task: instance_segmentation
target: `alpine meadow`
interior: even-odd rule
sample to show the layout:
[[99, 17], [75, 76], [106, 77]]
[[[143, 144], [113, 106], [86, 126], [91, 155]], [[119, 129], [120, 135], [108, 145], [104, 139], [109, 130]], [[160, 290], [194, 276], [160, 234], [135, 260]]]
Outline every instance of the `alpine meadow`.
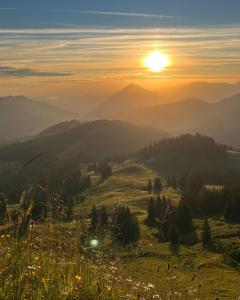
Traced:
[[0, 7], [0, 300], [15, 300], [240, 300], [240, 65], [240, 2], [236, 0], [169, 1], [161, 0], [102, 1], [92, 0], [51, 0], [33, 1], [1, 0]]

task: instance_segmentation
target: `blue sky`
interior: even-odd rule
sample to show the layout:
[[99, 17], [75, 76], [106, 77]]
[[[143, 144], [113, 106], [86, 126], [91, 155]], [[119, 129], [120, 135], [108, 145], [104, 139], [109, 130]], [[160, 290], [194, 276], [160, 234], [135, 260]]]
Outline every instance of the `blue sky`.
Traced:
[[[169, 1], [157, 0], [124, 0], [120, 1], [112, 0], [92, 0], [86, 1], [76, 0], [70, 1], [62, 0], [18, 1], [0, 1], [0, 26], [6, 28], [30, 28], [35, 27], [35, 28], [71, 26], [123, 26], [123, 22], [126, 27], [151, 27], [167, 25], [196, 26], [218, 25], [235, 24], [239, 22], [240, 16], [240, 1], [236, 0], [205, 0], [199, 1], [191, 0], [173, 0]], [[154, 17], [157, 15], [164, 16], [161, 18]], [[91, 11], [96, 13], [91, 15]], [[102, 12], [102, 14], [97, 14], [97, 12]], [[126, 13], [121, 15], [116, 13]], [[110, 13], [105, 15], [103, 12]], [[111, 15], [111, 12], [116, 14]]]

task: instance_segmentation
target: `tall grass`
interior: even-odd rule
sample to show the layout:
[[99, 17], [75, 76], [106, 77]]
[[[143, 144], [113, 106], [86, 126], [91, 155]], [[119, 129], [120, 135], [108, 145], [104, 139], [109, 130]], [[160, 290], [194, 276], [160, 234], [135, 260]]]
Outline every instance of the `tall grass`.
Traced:
[[[10, 234], [3, 234], [0, 238], [1, 251], [0, 260], [0, 299], [32, 299], [36, 300], [41, 299], [80, 299], [84, 300], [97, 299], [111, 299], [115, 300], [120, 299], [182, 299], [183, 295], [187, 299], [196, 299], [196, 295], [199, 294], [199, 289], [196, 284], [194, 289], [190, 286], [181, 291], [178, 289], [177, 279], [174, 275], [174, 267], [169, 264], [166, 266], [161, 287], [154, 286], [151, 282], [145, 282], [143, 273], [142, 280], [134, 281], [129, 273], [127, 266], [120, 257], [120, 250], [116, 248], [111, 249], [109, 248], [93, 249], [81, 245], [80, 236], [82, 223], [80, 222], [58, 224], [48, 223], [38, 225], [30, 231], [28, 235], [17, 240]], [[156, 273], [151, 276], [158, 276], [158, 272], [156, 269]], [[131, 255], [138, 252], [133, 249]]]

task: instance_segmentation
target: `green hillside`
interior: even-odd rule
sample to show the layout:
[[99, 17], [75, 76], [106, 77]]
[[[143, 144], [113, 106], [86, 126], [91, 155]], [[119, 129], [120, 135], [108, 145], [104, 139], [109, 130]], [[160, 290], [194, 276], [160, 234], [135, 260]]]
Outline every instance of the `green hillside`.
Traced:
[[[219, 251], [203, 249], [200, 240], [203, 219], [194, 219], [194, 228], [198, 241], [191, 246], [183, 241], [192, 240], [192, 235], [181, 236], [181, 243], [178, 249], [171, 247], [170, 243], [166, 242], [159, 243], [155, 237], [156, 229], [147, 227], [144, 222], [149, 199], [152, 195], [146, 190], [146, 185], [149, 179], [153, 179], [156, 175], [153, 170], [129, 160], [123, 163], [113, 165], [112, 175], [104, 181], [100, 182], [98, 173], [91, 171], [92, 185], [86, 192], [86, 198], [84, 202], [76, 203], [74, 211], [76, 221], [60, 223], [49, 219], [43, 223], [35, 226], [28, 234], [17, 240], [12, 237], [10, 225], [1, 227], [1, 256], [0, 260], [1, 272], [0, 299], [146, 299], [236, 299], [240, 296], [239, 283], [239, 270], [227, 254], [226, 250], [230, 245], [239, 244], [239, 225], [227, 224], [220, 218], [214, 218], [210, 219], [213, 243], [218, 246]], [[89, 213], [93, 204], [99, 208], [105, 204], [109, 213], [118, 204], [129, 206], [136, 214], [140, 223], [141, 235], [137, 247], [122, 248], [112, 244], [109, 232], [103, 241], [96, 236], [100, 243], [95, 249], [89, 243], [83, 248], [81, 244], [81, 234], [89, 223]], [[180, 191], [166, 186], [166, 180], [162, 177], [163, 189], [161, 196], [165, 195], [176, 207], [181, 195]], [[83, 164], [82, 169], [88, 172]]]

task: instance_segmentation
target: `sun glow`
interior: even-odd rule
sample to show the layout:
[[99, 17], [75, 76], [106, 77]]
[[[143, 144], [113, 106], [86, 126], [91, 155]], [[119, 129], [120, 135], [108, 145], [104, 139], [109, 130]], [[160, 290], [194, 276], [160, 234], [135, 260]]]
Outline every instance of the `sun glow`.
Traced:
[[150, 70], [152, 72], [159, 72], [169, 66], [170, 62], [168, 56], [162, 53], [161, 53], [157, 50], [154, 51], [144, 58], [144, 66]]

